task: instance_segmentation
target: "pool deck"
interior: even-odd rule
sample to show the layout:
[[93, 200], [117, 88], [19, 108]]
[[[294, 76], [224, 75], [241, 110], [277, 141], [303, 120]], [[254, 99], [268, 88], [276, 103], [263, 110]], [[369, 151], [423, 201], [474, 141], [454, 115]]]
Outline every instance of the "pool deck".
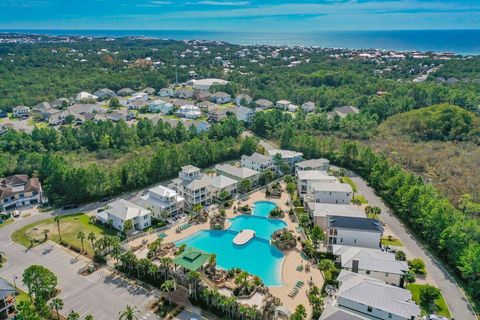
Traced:
[[[311, 281], [320, 288], [322, 287], [324, 282], [323, 277], [319, 269], [315, 266], [311, 266], [309, 272], [304, 271], [307, 263], [301, 256], [301, 244], [297, 240], [297, 247], [287, 252], [284, 252], [285, 256], [282, 266], [282, 278], [284, 285], [275, 287], [269, 287], [271, 293], [281, 299], [283, 305], [293, 312], [298, 304], [303, 304], [308, 314], [311, 314], [311, 307], [307, 297], [308, 283]], [[265, 198], [265, 191], [257, 191], [249, 196], [245, 201], [235, 201], [232, 208], [226, 210], [226, 214], [227, 218], [232, 218], [241, 214], [234, 212], [233, 207], [237, 207], [247, 204], [251, 207], [258, 201], [270, 201], [274, 203], [281, 209], [287, 212], [290, 209], [288, 205], [289, 197], [286, 192], [282, 192], [282, 196], [278, 199], [270, 198]], [[195, 225], [178, 233], [175, 230], [175, 226], [163, 231], [166, 235], [163, 242], [174, 242], [183, 239], [203, 230], [210, 230], [210, 225], [207, 221], [206, 223]], [[155, 233], [141, 238], [136, 239], [129, 243], [130, 247], [139, 246], [143, 240], [147, 240], [149, 244], [159, 237]], [[282, 220], [287, 224], [287, 228], [293, 232], [295, 236], [301, 236], [296, 230], [298, 224], [290, 220], [287, 215]], [[293, 289], [299, 279], [305, 283], [294, 298], [290, 298], [288, 295]], [[144, 250], [140, 249], [135, 252], [136, 255], [140, 254], [144, 255]], [[297, 271], [297, 266], [303, 266], [302, 271]], [[228, 228], [228, 219], [225, 226]], [[284, 191], [286, 185], [282, 184]]]

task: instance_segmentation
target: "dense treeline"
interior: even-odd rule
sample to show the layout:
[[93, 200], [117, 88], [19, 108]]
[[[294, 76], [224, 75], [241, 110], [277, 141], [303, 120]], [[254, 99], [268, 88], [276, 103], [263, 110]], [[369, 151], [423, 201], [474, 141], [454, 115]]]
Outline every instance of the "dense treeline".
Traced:
[[[363, 114], [350, 115], [343, 119], [336, 115], [329, 118], [326, 112], [315, 114], [297, 113], [294, 117], [277, 109], [255, 113], [251, 127], [252, 131], [258, 135], [265, 138], [285, 139], [287, 141], [292, 134], [293, 136], [293, 130], [299, 130], [313, 134], [320, 134], [337, 133], [342, 137], [356, 139], [366, 139], [374, 133], [377, 126], [377, 122], [375, 118], [369, 117]], [[282, 146], [288, 148], [288, 143]]]
[[413, 141], [470, 141], [480, 144], [480, 118], [475, 114], [455, 106], [445, 104], [425, 108], [408, 112], [394, 116], [382, 124], [382, 129], [388, 128], [389, 132], [395, 135], [408, 137]]
[[[116, 149], [124, 151], [162, 141], [164, 142], [179, 143], [186, 141], [200, 135], [194, 126], [187, 127], [180, 122], [174, 127], [167, 123], [160, 121], [154, 123], [147, 119], [140, 119], [138, 123], [130, 126], [122, 120], [117, 123], [110, 121], [101, 121], [97, 122], [89, 121], [79, 127], [72, 127], [64, 126], [58, 129], [50, 127], [41, 128], [35, 127], [31, 134], [11, 130], [0, 136], [0, 152], [8, 152], [12, 153], [25, 152], [75, 151], [82, 148], [88, 151], [93, 151], [109, 149]], [[232, 117], [228, 117], [224, 122], [213, 124], [207, 133], [201, 133], [212, 139], [219, 139], [225, 137], [238, 137], [243, 130], [243, 124]]]
[[[113, 124], [109, 122], [89, 123], [76, 129], [66, 128], [59, 131], [52, 129], [38, 129], [30, 134], [11, 131], [0, 138], [0, 175], [15, 173], [19, 172], [38, 175], [43, 183], [44, 189], [52, 204], [57, 205], [92, 201], [123, 192], [150, 185], [156, 182], [176, 176], [182, 165], [192, 164], [203, 168], [216, 163], [237, 158], [242, 154], [254, 152], [256, 141], [252, 138], [239, 138], [244, 128], [235, 118], [229, 118], [221, 123], [214, 124], [208, 132], [200, 134], [181, 125], [174, 128], [161, 122], [155, 125], [147, 120], [142, 120], [136, 125], [129, 127], [124, 123]], [[116, 154], [124, 154], [125, 160], [116, 162], [111, 160], [103, 164], [98, 161], [77, 165], [71, 164], [71, 158], [77, 160], [79, 148], [86, 150], [89, 155], [110, 151]], [[111, 159], [108, 153], [106, 158]]]
[[384, 156], [373, 152], [371, 148], [363, 146], [356, 142], [344, 142], [338, 147], [332, 139], [320, 139], [305, 135], [293, 136], [291, 143], [298, 150], [304, 153], [307, 158], [327, 157], [335, 163], [358, 172], [389, 205], [400, 218], [429, 244], [443, 260], [453, 267], [463, 279], [470, 295], [474, 298], [477, 304], [480, 300], [480, 221], [472, 218], [458, 210], [430, 184], [425, 184], [421, 178], [413, 174], [407, 172], [398, 165], [393, 164]]
[[444, 62], [442, 67], [438, 71], [431, 75], [432, 78], [437, 77], [452, 78], [457, 78], [458, 80], [465, 79], [471, 80], [475, 80], [479, 81], [480, 77], [480, 56], [474, 56], [467, 59], [452, 59]]

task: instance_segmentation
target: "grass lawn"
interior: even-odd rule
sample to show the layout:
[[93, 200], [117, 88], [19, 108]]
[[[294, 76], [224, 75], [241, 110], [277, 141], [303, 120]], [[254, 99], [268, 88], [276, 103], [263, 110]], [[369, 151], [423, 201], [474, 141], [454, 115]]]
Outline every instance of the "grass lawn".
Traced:
[[12, 223], [13, 221], [14, 223], [14, 219], [12, 218], [8, 218], [10, 219], [5, 220], [1, 223], [0, 224], [0, 230], [3, 226], [4, 227]]
[[[79, 231], [83, 230], [86, 236], [91, 232], [95, 233], [97, 239], [106, 235], [116, 235], [117, 231], [113, 229], [111, 230], [99, 225], [89, 223], [89, 216], [81, 213], [65, 216], [60, 220], [60, 228], [62, 241], [81, 249], [81, 241], [76, 237]], [[44, 220], [28, 225], [16, 231], [12, 235], [12, 240], [26, 247], [30, 247], [31, 241], [30, 239], [36, 239], [38, 244], [44, 240], [44, 230], [48, 230], [48, 238], [58, 243], [59, 239], [57, 228], [57, 225], [52, 218]], [[84, 246], [89, 256], [93, 256], [93, 251], [89, 242], [86, 238], [84, 241]]]
[[28, 294], [19, 289], [16, 290], [20, 293], [16, 296], [16, 304], [17, 306], [22, 302], [24, 301], [30, 303], [30, 299]]
[[388, 237], [382, 237], [381, 239], [381, 243], [382, 245], [391, 246], [396, 246], [401, 247], [404, 245], [399, 241], [401, 240], [392, 237], [390, 240]]
[[357, 200], [362, 204], [368, 204], [368, 202], [365, 197], [361, 195], [355, 194], [352, 200]]
[[[428, 311], [425, 307], [420, 304], [420, 288], [424, 286], [425, 285], [415, 284], [410, 284], [406, 287], [412, 294], [412, 299], [419, 305], [420, 305], [421, 310], [421, 314], [422, 316], [428, 314]], [[436, 309], [435, 314], [449, 318], [450, 318], [450, 313], [446, 304], [441, 294], [440, 296], [435, 302]]]
[[341, 178], [341, 182], [344, 183], [346, 183], [350, 185], [353, 191], [353, 192], [357, 192], [357, 187], [355, 183], [349, 178], [349, 177], [345, 176]]

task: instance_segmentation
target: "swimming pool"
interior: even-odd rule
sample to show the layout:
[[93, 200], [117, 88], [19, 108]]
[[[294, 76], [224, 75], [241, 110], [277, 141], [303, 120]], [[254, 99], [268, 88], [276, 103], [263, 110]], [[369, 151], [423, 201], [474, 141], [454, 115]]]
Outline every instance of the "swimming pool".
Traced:
[[245, 229], [250, 229], [255, 231], [255, 235], [268, 241], [271, 239], [271, 235], [277, 230], [282, 229], [287, 227], [287, 225], [284, 221], [275, 219], [271, 219], [259, 216], [241, 215], [234, 218], [230, 219], [231, 225], [228, 229], [234, 231], [239, 232]]
[[[287, 227], [287, 224], [281, 220], [268, 218], [268, 213], [276, 207], [274, 203], [267, 201], [260, 201], [255, 203], [252, 215], [240, 215], [234, 218], [230, 219], [231, 224], [228, 230], [216, 230], [200, 231], [182, 240], [175, 242], [177, 246], [184, 244], [206, 252], [217, 254], [217, 267], [227, 270], [233, 268], [240, 268], [261, 278], [266, 286], [278, 286], [282, 285], [281, 270], [284, 254], [277, 248], [269, 243], [272, 233], [277, 230]], [[251, 229], [255, 231], [255, 237], [246, 244], [239, 247], [233, 243], [233, 239], [240, 231], [245, 229]]]
[[276, 209], [276, 204], [272, 202], [268, 201], [258, 201], [254, 203], [254, 206], [252, 214], [256, 216], [268, 217], [271, 210], [272, 211], [275, 207]]
[[284, 255], [280, 250], [270, 244], [267, 240], [257, 237], [253, 238], [250, 242], [242, 246], [236, 246], [233, 242], [233, 238], [237, 235], [237, 231], [227, 230], [206, 230], [198, 232], [191, 236], [176, 243], [178, 245], [185, 244], [203, 251], [216, 254], [217, 258], [217, 266], [226, 270], [233, 268], [240, 268], [261, 278], [266, 286], [278, 286], [282, 285], [281, 272], [281, 268]]

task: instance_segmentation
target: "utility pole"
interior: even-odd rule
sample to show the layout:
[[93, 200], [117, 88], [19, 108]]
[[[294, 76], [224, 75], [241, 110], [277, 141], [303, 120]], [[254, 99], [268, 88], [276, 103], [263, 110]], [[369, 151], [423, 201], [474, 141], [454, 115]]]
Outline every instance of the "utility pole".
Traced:
[[178, 76], [177, 61], [177, 51], [173, 51], [174, 58], [175, 68], [175, 84], [178, 84]]

